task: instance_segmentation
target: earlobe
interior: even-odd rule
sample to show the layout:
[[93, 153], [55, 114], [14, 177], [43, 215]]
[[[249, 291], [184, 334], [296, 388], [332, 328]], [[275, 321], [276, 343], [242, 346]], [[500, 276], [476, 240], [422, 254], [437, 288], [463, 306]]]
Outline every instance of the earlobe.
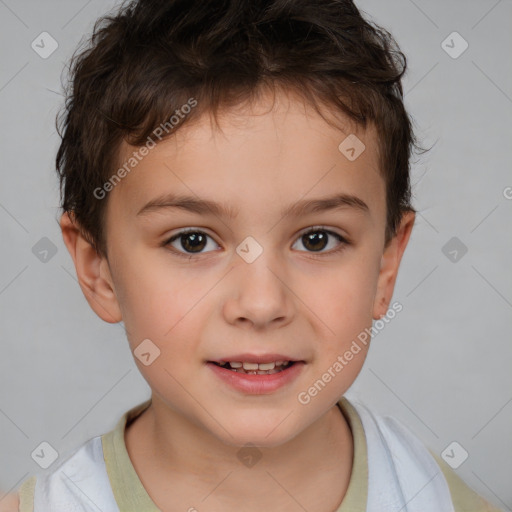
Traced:
[[382, 256], [376, 293], [373, 306], [373, 318], [376, 320], [385, 315], [388, 309], [393, 293], [398, 273], [400, 263], [411, 234], [415, 219], [415, 212], [409, 211], [404, 213], [398, 230], [396, 234], [385, 249]]
[[122, 320], [122, 316], [115, 292], [113, 283], [109, 268], [108, 262], [105, 257], [100, 256], [96, 250], [84, 236], [74, 218], [72, 213], [64, 212], [60, 221], [60, 225], [64, 242], [73, 260], [75, 267], [79, 284], [86, 299], [91, 307], [100, 318], [109, 323], [116, 323]]

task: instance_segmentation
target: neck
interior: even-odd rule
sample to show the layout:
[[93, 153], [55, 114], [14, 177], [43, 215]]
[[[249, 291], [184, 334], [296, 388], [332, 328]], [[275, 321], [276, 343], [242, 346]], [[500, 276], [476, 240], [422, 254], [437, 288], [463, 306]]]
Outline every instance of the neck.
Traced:
[[[161, 510], [177, 510], [180, 503], [185, 511], [195, 504], [200, 510], [239, 510], [242, 502], [246, 511], [268, 508], [281, 511], [302, 509], [330, 512], [338, 507], [346, 493], [352, 469], [353, 439], [349, 426], [340, 409], [336, 405], [294, 438], [282, 445], [270, 448], [258, 447], [246, 452], [246, 464], [239, 460], [243, 453], [238, 446], [229, 446], [167, 407], [154, 395], [151, 406], [126, 428], [125, 439], [128, 452], [139, 478], [153, 500]], [[249, 457], [262, 455], [256, 463]]]

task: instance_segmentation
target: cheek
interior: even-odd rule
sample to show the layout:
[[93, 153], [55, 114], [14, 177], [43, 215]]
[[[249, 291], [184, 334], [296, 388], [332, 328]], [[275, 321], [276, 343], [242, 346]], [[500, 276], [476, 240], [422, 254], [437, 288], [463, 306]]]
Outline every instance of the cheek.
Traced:
[[200, 332], [201, 323], [204, 319], [205, 295], [215, 284], [215, 279], [203, 278], [190, 272], [174, 268], [172, 270], [159, 259], [145, 265], [136, 265], [137, 261], [150, 261], [141, 257], [125, 263], [121, 273], [125, 278], [119, 282], [121, 309], [130, 345], [133, 351], [144, 339], [151, 339], [161, 350], [160, 360], [171, 367], [178, 359], [175, 354], [180, 353], [182, 358], [196, 350]]
[[172, 275], [160, 264], [150, 261], [145, 255], [132, 252], [134, 258], [126, 259], [117, 265], [115, 285], [117, 297], [130, 343], [133, 348], [145, 338], [154, 339], [159, 345], [164, 336], [185, 313], [186, 303], [183, 292], [186, 288], [177, 275]]
[[309, 299], [304, 303], [313, 305], [313, 312], [306, 313], [317, 320], [310, 322], [317, 330], [314, 335], [322, 342], [315, 349], [317, 364], [313, 381], [319, 379], [327, 384], [319, 402], [326, 403], [335, 399], [347, 390], [360, 372], [367, 355], [371, 338], [368, 333], [372, 323], [372, 309], [377, 277], [376, 267], [371, 260], [365, 260], [362, 254], [358, 254], [330, 274], [322, 276], [322, 280], [309, 279], [302, 292]]
[[360, 258], [357, 262], [355, 257], [351, 262], [340, 266], [329, 273], [324, 274], [317, 279], [309, 277], [305, 280], [299, 296], [306, 297], [305, 304], [322, 320], [321, 324], [325, 327], [325, 334], [329, 337], [333, 336], [339, 339], [340, 334], [345, 339], [347, 335], [356, 334], [368, 325], [372, 320], [373, 301], [376, 288], [377, 274], [374, 269], [375, 265], [370, 265]]

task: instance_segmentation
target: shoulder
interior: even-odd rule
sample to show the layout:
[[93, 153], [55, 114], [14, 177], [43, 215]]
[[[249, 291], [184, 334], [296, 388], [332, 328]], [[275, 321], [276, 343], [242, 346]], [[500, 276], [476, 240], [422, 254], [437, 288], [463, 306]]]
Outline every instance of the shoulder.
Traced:
[[[97, 487], [104, 482], [96, 478], [101, 472], [102, 453], [100, 436], [86, 442], [66, 457], [50, 471], [38, 475], [34, 475], [22, 482], [15, 494], [7, 496], [0, 503], [0, 512], [45, 512], [51, 510], [55, 512], [77, 510], [78, 498], [69, 487], [69, 481], [81, 481], [81, 487], [88, 491], [87, 485]], [[89, 511], [89, 508], [85, 507], [81, 511]]]
[[[101, 436], [96, 436], [83, 444], [48, 472], [34, 476], [20, 486], [18, 493], [20, 499], [19, 512], [69, 512], [73, 510], [84, 512], [90, 512], [118, 510], [116, 504], [105, 465]], [[76, 485], [78, 481], [80, 485], [78, 494]], [[76, 484], [70, 487], [70, 482]]]
[[19, 498], [17, 494], [9, 494], [5, 496], [0, 500], [0, 512], [18, 512], [19, 506]]
[[[423, 443], [421, 439], [397, 418], [375, 412], [357, 399], [352, 402], [361, 418], [364, 427], [368, 451], [368, 465], [373, 467], [374, 479], [376, 474], [386, 484], [382, 487], [382, 492], [389, 492], [393, 485], [414, 495], [414, 489], [426, 487], [416, 498], [415, 502], [434, 500], [441, 504], [438, 510], [450, 509], [454, 512], [504, 512], [488, 502], [466, 484], [444, 460]], [[425, 478], [430, 483], [425, 487]], [[385, 478], [386, 474], [394, 477]]]
[[427, 446], [406, 426], [394, 417], [386, 416], [378, 420], [380, 426], [385, 425], [392, 430], [401, 443], [406, 447], [407, 451], [414, 455], [419, 467], [424, 468], [428, 474], [439, 474], [444, 478], [445, 484], [449, 492], [449, 497], [452, 502], [454, 512], [504, 512], [487, 501], [474, 490], [465, 483], [462, 479], [440, 456]]
[[447, 488], [453, 507], [454, 512], [503, 512], [491, 504], [465, 483], [457, 474], [443, 459], [427, 446], [406, 426], [394, 417], [386, 416], [378, 420], [380, 426], [386, 425], [394, 434], [399, 441], [405, 447], [407, 452], [414, 456], [417, 463], [417, 467], [423, 469], [429, 475], [440, 475], [445, 478], [442, 487]]
[[455, 512], [464, 512], [468, 511], [475, 512], [504, 512], [487, 501], [464, 482], [460, 476], [438, 455], [429, 449], [430, 453], [440, 468], [447, 482], [452, 498]]

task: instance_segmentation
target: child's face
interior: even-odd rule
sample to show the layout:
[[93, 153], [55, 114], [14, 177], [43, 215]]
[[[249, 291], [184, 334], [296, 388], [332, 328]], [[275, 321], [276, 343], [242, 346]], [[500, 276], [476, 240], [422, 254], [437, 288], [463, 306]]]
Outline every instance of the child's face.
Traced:
[[[132, 351], [147, 338], [160, 350], [160, 355], [147, 367], [136, 358], [137, 365], [152, 389], [154, 404], [205, 430], [227, 444], [274, 446], [291, 439], [325, 414], [357, 378], [369, 348], [358, 341], [361, 350], [313, 396], [307, 391], [345, 354], [359, 334], [388, 309], [403, 245], [392, 244], [384, 251], [386, 207], [384, 182], [378, 170], [376, 133], [347, 127], [344, 133], [330, 126], [309, 107], [307, 118], [303, 103], [277, 96], [274, 112], [269, 112], [271, 103], [259, 104], [257, 111], [240, 111], [238, 117], [221, 118], [224, 135], [213, 128], [207, 115], [198, 124], [180, 129], [175, 136], [159, 143], [109, 195], [106, 223], [109, 262], [101, 261], [102, 275], [116, 294], [98, 294], [89, 304], [106, 320], [105, 310], [122, 315]], [[222, 359], [237, 360], [236, 354], [281, 354], [280, 359], [302, 361], [287, 371], [294, 377], [274, 390], [238, 390], [219, 376], [219, 371], [241, 381], [240, 374], [212, 367], [211, 361]], [[207, 211], [199, 213], [182, 208], [154, 207], [142, 211], [147, 203], [166, 194], [216, 202], [235, 212], [232, 218]], [[343, 195], [356, 196], [368, 209], [340, 204], [338, 208], [283, 216], [282, 211], [301, 202]], [[367, 146], [357, 159], [351, 162], [337, 147], [352, 132]], [[164, 243], [187, 227], [202, 233], [169, 242]], [[127, 160], [135, 148], [124, 145], [120, 162]], [[316, 225], [316, 237], [306, 238], [302, 234]], [[339, 242], [336, 233], [351, 243]]]

